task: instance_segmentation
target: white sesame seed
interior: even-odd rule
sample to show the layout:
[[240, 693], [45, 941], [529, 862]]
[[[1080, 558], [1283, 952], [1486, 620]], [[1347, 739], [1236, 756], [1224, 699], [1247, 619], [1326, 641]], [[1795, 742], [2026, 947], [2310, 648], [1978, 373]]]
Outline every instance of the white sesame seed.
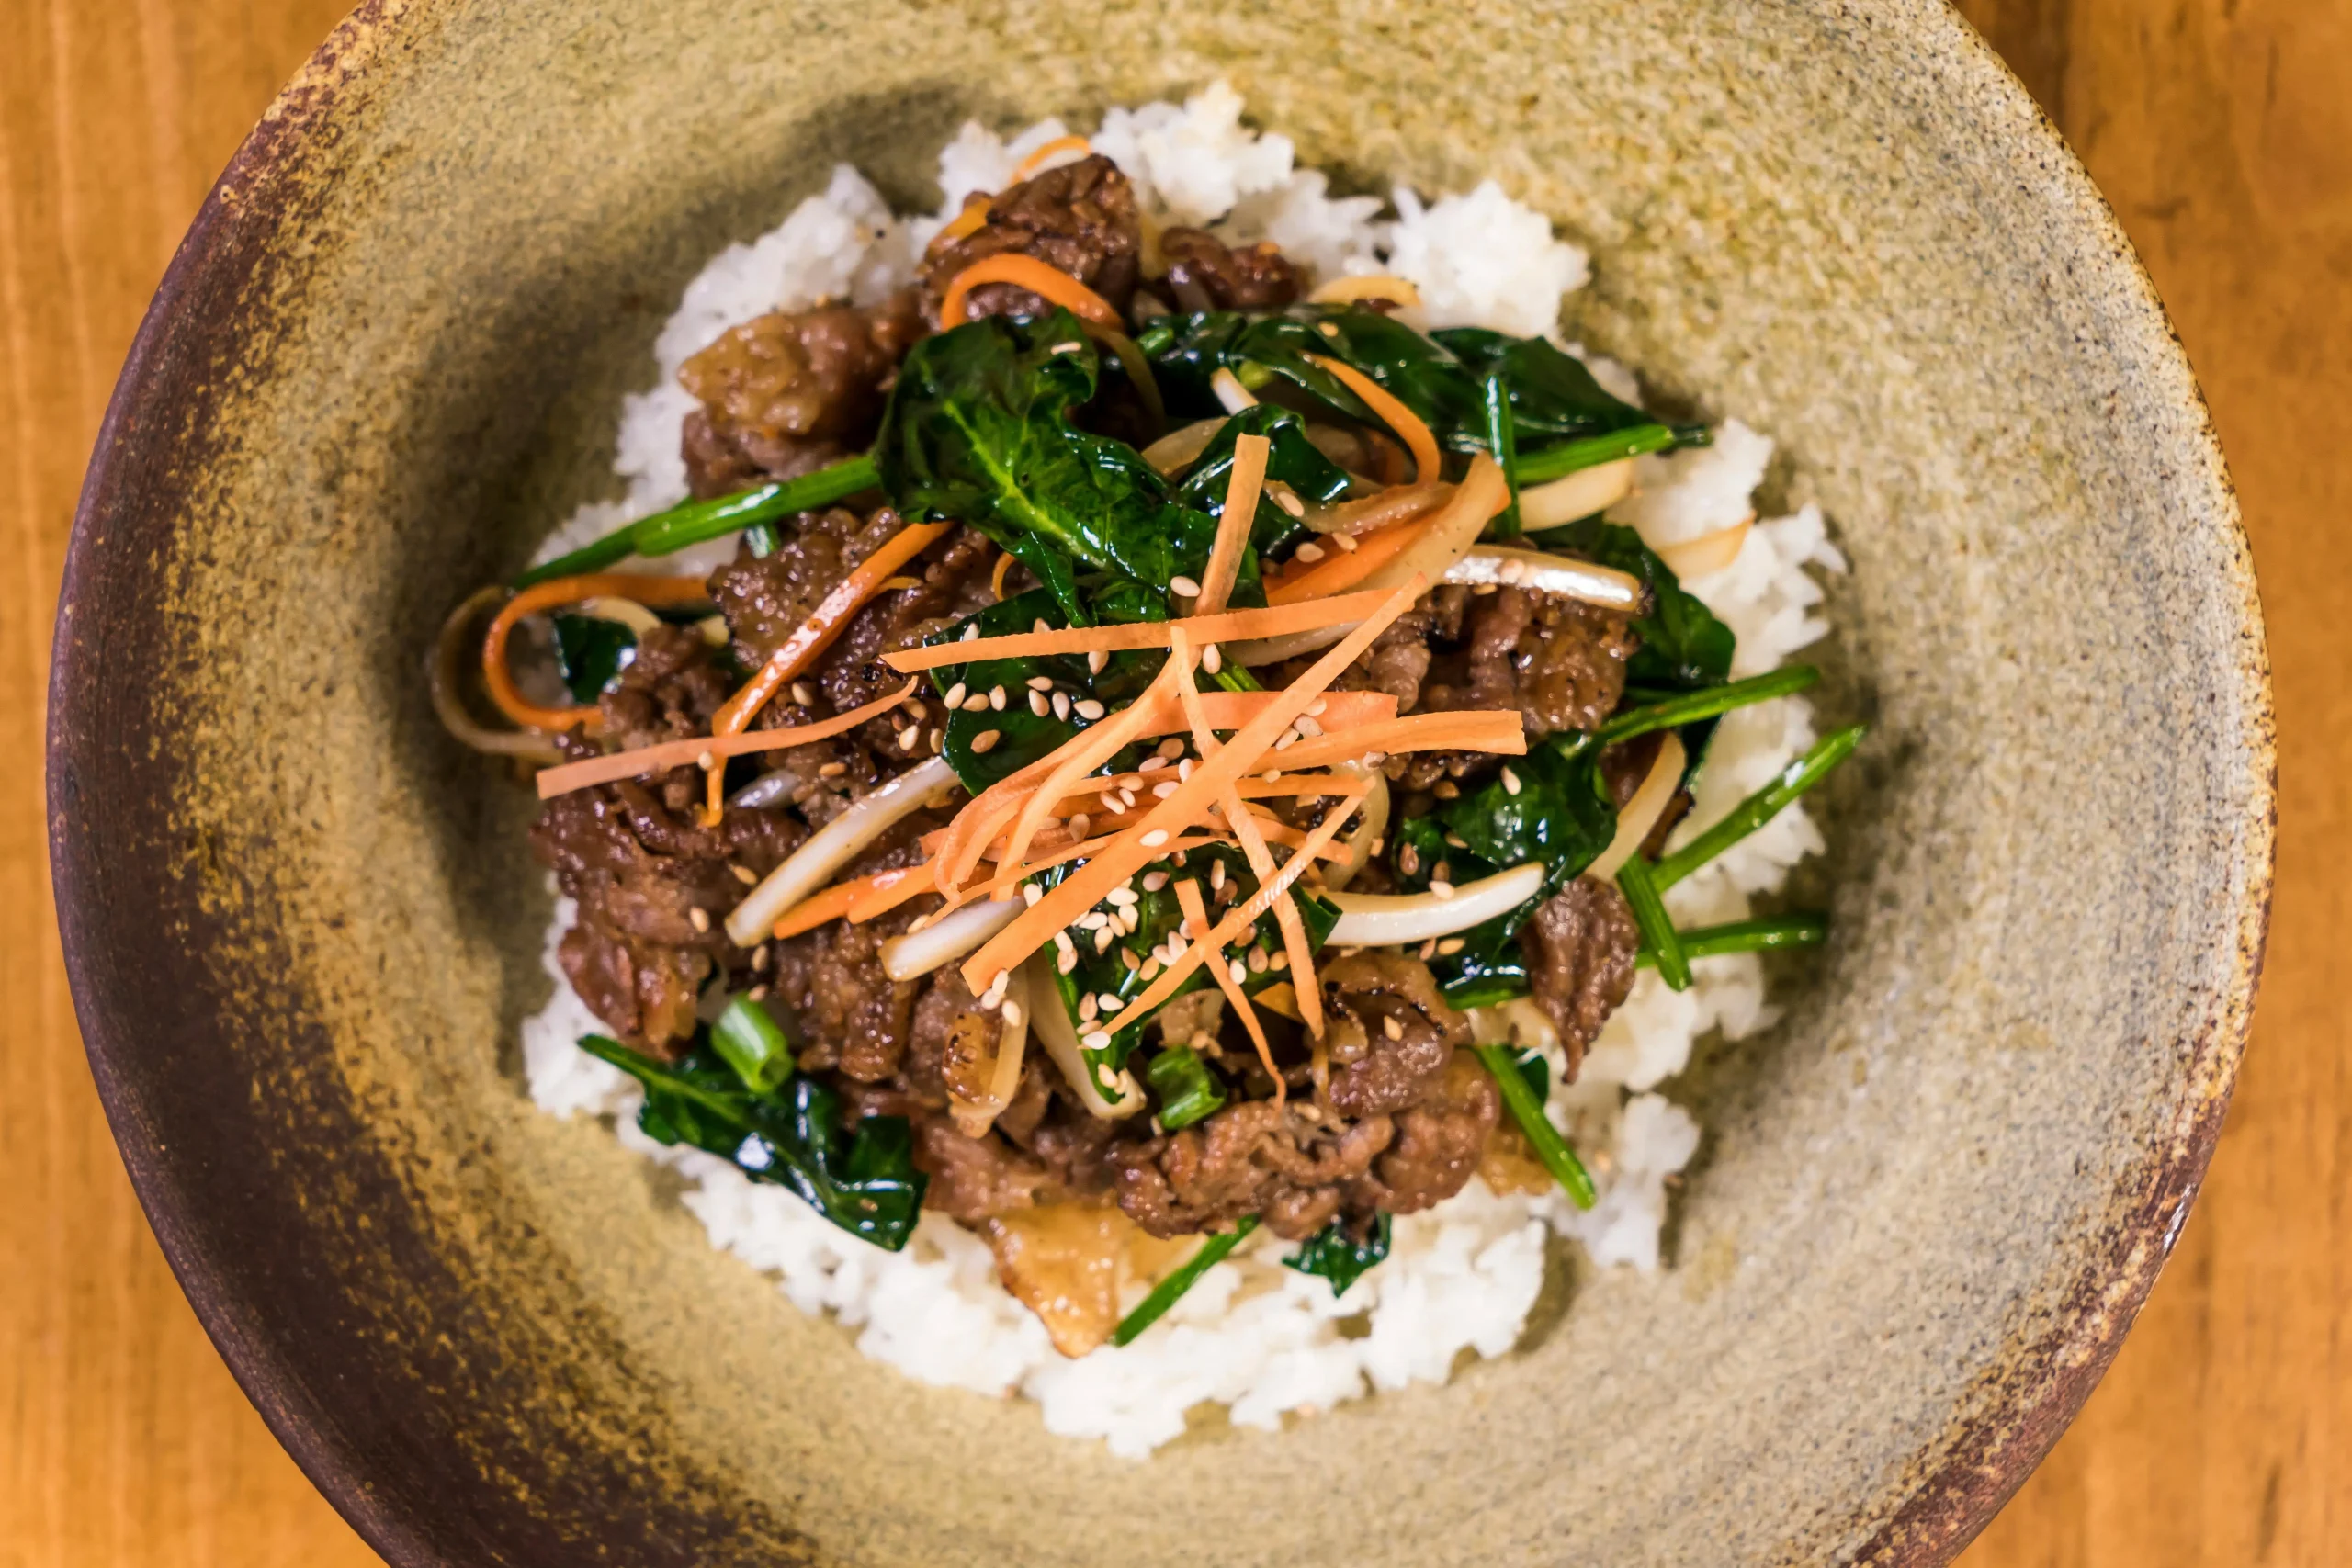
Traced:
[[1139, 773], [1148, 773], [1165, 769], [1169, 766], [1169, 759], [1155, 755], [1142, 761], [1138, 767]]
[[936, 915], [927, 914], [916, 918], [910, 925], [909, 930], [910, 934], [928, 929], [935, 920]]
[[1098, 649], [1088, 652], [1087, 661], [1090, 673], [1101, 673], [1107, 665], [1108, 652]]
[[767, 944], [763, 942], [753, 950], [752, 961], [752, 967], [754, 973], [763, 972], [767, 968], [770, 962], [770, 950]]
[[1504, 583], [1517, 583], [1525, 574], [1525, 564], [1516, 559], [1510, 559], [1505, 561], [1496, 573], [1497, 581]]
[[1009, 1028], [1019, 1028], [1023, 1021], [1023, 1010], [1018, 1002], [1009, 999], [1001, 1002], [1001, 1010], [1004, 1025]]
[[1180, 596], [1198, 598], [1201, 591], [1199, 583], [1187, 576], [1178, 575], [1170, 578], [1170, 586], [1172, 592]]
[[1287, 969], [1290, 960], [1286, 951], [1278, 951], [1272, 955], [1269, 961], [1269, 971], [1275, 973], [1281, 973]]
[[1304, 516], [1305, 507], [1300, 499], [1286, 483], [1277, 480], [1268, 484], [1267, 489], [1278, 506], [1293, 517]]
[[1001, 738], [1001, 731], [994, 729], [984, 731], [974, 738], [970, 744], [970, 750], [975, 754], [984, 754], [993, 749]]
[[1087, 1049], [1099, 1051], [1108, 1049], [1111, 1043], [1111, 1035], [1105, 1031], [1097, 1030], [1087, 1033], [1082, 1040], [1082, 1043]]
[[791, 688], [791, 694], [796, 704], [802, 706], [811, 706], [816, 700], [814, 691], [807, 682], [794, 682]]
[[1210, 878], [1212, 891], [1222, 890], [1226, 881], [1226, 866], [1223, 860], [1213, 863]]
[[1053, 941], [1057, 949], [1067, 953], [1074, 950], [1072, 941], [1067, 931], [1057, 931], [1054, 933]]
[[1383, 1032], [1391, 1041], [1402, 1040], [1403, 1029], [1400, 1021], [1394, 1014], [1383, 1016]]
[[1244, 982], [1247, 977], [1247, 971], [1242, 963], [1237, 960], [1228, 960], [1227, 964], [1228, 976], [1237, 985]]
[[1274, 742], [1273, 750], [1279, 751], [1286, 750], [1301, 738], [1294, 728], [1283, 731]]
[[1167, 886], [1170, 875], [1164, 871], [1155, 870], [1146, 874], [1142, 879], [1143, 889], [1147, 892], [1159, 892]]
[[1023, 895], [1026, 905], [1033, 908], [1042, 899], [1044, 889], [1034, 882], [1023, 886]]
[[1165, 799], [1175, 794], [1181, 786], [1177, 781], [1166, 781], [1153, 786], [1151, 793], [1155, 799]]
[[697, 764], [705, 773], [713, 770], [717, 765], [715, 757], [712, 751], [706, 750], [697, 757]]
[[1194, 767], [1194, 761], [1190, 758], [1180, 758], [1177, 762], [1177, 771], [1180, 781], [1189, 781]]
[[1030, 690], [1040, 692], [1050, 692], [1055, 684], [1051, 678], [1040, 675], [1030, 678], [1026, 683]]
[[1106, 924], [1095, 931], [1093, 945], [1098, 954], [1107, 951], [1114, 938], [1114, 932], [1110, 925]]
[[1080, 997], [1078, 1005], [1079, 1021], [1090, 1023], [1095, 1020], [1099, 1012], [1099, 1005], [1094, 996], [1090, 993]]
[[1079, 918], [1074, 923], [1075, 929], [1091, 931], [1102, 929], [1108, 921], [1109, 916], [1105, 911], [1092, 910]]
[[1088, 697], [1073, 704], [1073, 709], [1077, 716], [1091, 722], [1102, 719], [1106, 712], [1103, 703]]
[[697, 932], [707, 932], [711, 927], [710, 918], [707, 910], [698, 906], [690, 908], [688, 913], [690, 922]]
[[1323, 731], [1318, 720], [1303, 713], [1295, 722], [1294, 727], [1302, 737], [1312, 738], [1320, 736]]
[[1099, 1001], [1102, 1010], [1114, 1016], [1123, 1007], [1123, 1001], [1115, 993], [1105, 991], [1100, 994]]
[[1044, 634], [1048, 632], [1052, 629], [1047, 622], [1042, 616], [1034, 619], [1032, 631], [1038, 634]]
[[1267, 965], [1267, 955], [1264, 949], [1253, 946], [1249, 952], [1248, 964], [1250, 970], [1255, 973], [1263, 973]]
[[987, 711], [989, 705], [987, 694], [976, 693], [967, 696], [962, 705], [962, 711], [973, 713]]
[[935, 753], [944, 750], [944, 728], [935, 727], [929, 731], [928, 743], [931, 750]]
[[746, 886], [756, 886], [758, 879], [757, 875], [742, 865], [730, 864], [729, 869], [733, 876], [741, 883]]
[[994, 710], [1001, 711], [1006, 706], [1007, 695], [1005, 688], [1001, 684], [991, 688], [988, 696], [988, 705]]
[[1203, 649], [1202, 661], [1204, 670], [1212, 674], [1219, 672], [1222, 667], [1222, 655], [1218, 646], [1213, 643]]
[[897, 744], [901, 750], [910, 751], [916, 749], [921, 740], [922, 729], [921, 726], [911, 724], [907, 726], [899, 732], [897, 738]]
[[959, 708], [968, 692], [964, 682], [958, 682], [948, 689], [943, 700], [949, 709]]
[[1293, 558], [1295, 561], [1310, 564], [1319, 562], [1325, 558], [1326, 552], [1320, 546], [1309, 541], [1301, 543], [1294, 552]]
[[1120, 906], [1131, 905], [1139, 901], [1139, 896], [1132, 886], [1123, 884], [1112, 888], [1105, 896], [1106, 901]]
[[1164, 965], [1160, 958], [1155, 954], [1145, 960], [1139, 972], [1139, 976], [1147, 982], [1156, 977]]
[[1514, 796], [1520, 794], [1523, 786], [1520, 777], [1512, 768], [1507, 765], [1501, 769], [1500, 777], [1507, 793]]
[[1331, 542], [1345, 553], [1354, 553], [1359, 547], [1357, 540], [1351, 536], [1344, 534], [1329, 536]]
[[1261, 776], [1263, 781], [1271, 784], [1279, 782], [1283, 775], [1280, 769], [1268, 769]]
[[1122, 947], [1121, 953], [1122, 962], [1130, 972], [1139, 969], [1141, 962], [1131, 949]]
[[1169, 831], [1156, 829], [1145, 833], [1139, 841], [1145, 848], [1157, 848], [1168, 843], [1170, 837]]
[[1057, 961], [1057, 968], [1058, 973], [1065, 975], [1072, 973], [1076, 967], [1077, 954], [1074, 948], [1064, 947], [1061, 951]]
[[979, 631], [977, 622], [967, 626], [959, 640], [966, 641], [970, 641], [978, 639]]
[[747, 994], [750, 999], [754, 1002], [763, 1002], [767, 998], [771, 988], [765, 984], [753, 985]]
[[1442, 900], [1453, 898], [1456, 890], [1452, 883], [1442, 880], [1432, 880], [1429, 886], [1429, 891]]
[[839, 777], [846, 772], [846, 764], [839, 761], [832, 761], [823, 764], [819, 770], [819, 778], [829, 779]]
[[1067, 355], [1080, 352], [1083, 345], [1079, 341], [1066, 341], [1051, 346], [1048, 352], [1054, 355]]
[[1463, 951], [1466, 944], [1465, 940], [1459, 937], [1448, 937], [1439, 942], [1436, 950], [1439, 956], [1450, 956]]
[[1167, 761], [1172, 762], [1183, 757], [1186, 749], [1183, 740], [1174, 738], [1170, 738], [1162, 740], [1157, 750], [1157, 755]]
[[1318, 323], [1319, 330], [1326, 335], [1335, 338], [1340, 336], [1340, 329], [1334, 322], [1327, 321]]
[[1074, 840], [1083, 840], [1088, 837], [1092, 824], [1090, 814], [1080, 812], [1072, 815], [1068, 820], [1068, 829]]
[[1468, 845], [1459, 835], [1449, 830], [1443, 836], [1443, 841], [1451, 847], [1460, 849], [1467, 849]]
[[1437, 949], [1436, 940], [1432, 938], [1423, 941], [1418, 951], [1418, 956], [1425, 962], [1436, 956]]
[[1044, 717], [1051, 712], [1051, 705], [1046, 696], [1041, 692], [1032, 690], [1027, 694], [1028, 705], [1034, 716]]

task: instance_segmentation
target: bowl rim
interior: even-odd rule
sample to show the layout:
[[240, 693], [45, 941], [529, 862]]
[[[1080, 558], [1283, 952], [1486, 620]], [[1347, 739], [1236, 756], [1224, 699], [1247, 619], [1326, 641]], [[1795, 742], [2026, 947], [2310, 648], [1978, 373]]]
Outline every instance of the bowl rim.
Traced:
[[[368, 1545], [398, 1568], [432, 1568], [445, 1560], [411, 1517], [375, 1490], [343, 1450], [322, 1438], [318, 1395], [288, 1378], [272, 1346], [246, 1332], [238, 1292], [216, 1255], [185, 1220], [191, 1196], [133, 1113], [129, 1081], [138, 1075], [139, 1031], [105, 996], [97, 956], [114, 916], [93, 894], [84, 844], [58, 803], [102, 748], [91, 713], [104, 662], [76, 641], [74, 611], [100, 570], [99, 544], [120, 495], [137, 482], [122, 458], [150, 394], [167, 381], [175, 321], [218, 293], [221, 277], [243, 282], [263, 267], [284, 179], [308, 137], [328, 133], [346, 90], [381, 57], [416, 43], [446, 0], [364, 0], [312, 52], [232, 156], [172, 258], [133, 341], [103, 419], [71, 528], [52, 643], [45, 763], [51, 874], [69, 987], [98, 1095], [139, 1201], [177, 1281], [237, 1383], [305, 1474]], [[1894, 1568], [1941, 1568], [1977, 1535], [2046, 1456], [2111, 1363], [2180, 1233], [2213, 1153], [2249, 1032], [2269, 919], [2276, 839], [2276, 737], [2267, 653], [2250, 550], [2210, 409], [2145, 265], [2075, 152], [1990, 45], [1943, 0], [1901, 0], [1877, 25], [1909, 28], [2019, 115], [2041, 164], [2125, 292], [2120, 319], [2139, 321], [2155, 367], [2175, 381], [2193, 421], [2182, 442], [2213, 485], [2229, 588], [2241, 604], [2236, 670], [2259, 810], [2246, 826], [2245, 888], [2233, 915], [2238, 939], [2226, 995], [2186, 1054], [2195, 1081], [2212, 1085], [2186, 1132], [2142, 1170], [2143, 1202], [2097, 1239], [2107, 1282], [2095, 1302], [2070, 1303], [2059, 1329], [2028, 1352], [2041, 1379], [2009, 1385], [1957, 1427], [1936, 1470], [1910, 1479], [1907, 1497], [1849, 1561]], [[2060, 1357], [2060, 1340], [2080, 1348], [2079, 1318], [2099, 1319], [2083, 1353]]]

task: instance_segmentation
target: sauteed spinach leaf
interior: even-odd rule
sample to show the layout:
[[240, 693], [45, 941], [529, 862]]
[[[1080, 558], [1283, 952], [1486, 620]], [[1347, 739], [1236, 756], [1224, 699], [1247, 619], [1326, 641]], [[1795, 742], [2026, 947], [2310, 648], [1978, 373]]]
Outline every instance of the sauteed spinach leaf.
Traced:
[[1392, 1216], [1385, 1212], [1377, 1214], [1364, 1240], [1359, 1241], [1350, 1235], [1342, 1224], [1336, 1221], [1301, 1245], [1297, 1251], [1283, 1260], [1286, 1268], [1329, 1280], [1335, 1297], [1343, 1295], [1359, 1278], [1387, 1257], [1392, 1240]]

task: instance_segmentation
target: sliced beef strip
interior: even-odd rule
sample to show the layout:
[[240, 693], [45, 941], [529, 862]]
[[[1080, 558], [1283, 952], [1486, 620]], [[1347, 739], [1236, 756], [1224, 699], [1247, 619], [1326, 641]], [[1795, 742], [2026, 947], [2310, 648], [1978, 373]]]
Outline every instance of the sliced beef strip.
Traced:
[[876, 308], [832, 304], [800, 311], [770, 313], [729, 330], [683, 365], [679, 380], [701, 405], [686, 420], [681, 445], [694, 494], [704, 497], [724, 495], [761, 482], [794, 478], [840, 460], [870, 446], [888, 389], [907, 349], [921, 333], [911, 289]]
[[1166, 284], [1181, 311], [1277, 310], [1294, 303], [1299, 296], [1297, 271], [1271, 241], [1235, 251], [1205, 230], [1179, 226], [1161, 233], [1159, 247], [1166, 266]]
[[978, 1138], [967, 1135], [943, 1112], [918, 1114], [916, 1162], [933, 1178], [925, 1203], [967, 1224], [1033, 1206], [1102, 1196], [1111, 1190], [1114, 1175], [1109, 1158], [1123, 1124], [1094, 1118], [1063, 1089], [1055, 1068], [1033, 1057], [1024, 1066], [1022, 1086], [994, 1128]]
[[1427, 964], [1392, 951], [1372, 950], [1340, 958], [1321, 967], [1320, 975], [1330, 1020], [1328, 1036], [1334, 1066], [1328, 1100], [1342, 1116], [1362, 1117], [1403, 1111], [1429, 1094], [1456, 1047], [1470, 1043], [1469, 1022], [1445, 1002]]
[[1579, 875], [1539, 908], [1519, 935], [1533, 995], [1559, 1034], [1566, 1058], [1566, 1081], [1574, 1081], [1584, 1054], [1607, 1021], [1629, 995], [1640, 935], [1628, 904], [1615, 885]]
[[[1615, 708], [1623, 694], [1626, 663], [1636, 647], [1627, 617], [1557, 595], [1508, 587], [1463, 600], [1459, 647], [1436, 650], [1419, 693], [1419, 710], [1517, 709], [1531, 739], [1563, 730], [1597, 728]], [[1482, 778], [1498, 770], [1502, 760], [1484, 753], [1436, 752], [1397, 757], [1385, 769], [1391, 778], [1411, 789], [1429, 789], [1440, 782]]]
[[1395, 1137], [1374, 1163], [1369, 1177], [1351, 1184], [1344, 1201], [1351, 1210], [1409, 1213], [1421, 1211], [1457, 1194], [1478, 1168], [1499, 1118], [1500, 1096], [1490, 1077], [1468, 1051], [1453, 1053], [1428, 1098], [1396, 1116]]
[[1261, 1214], [1270, 1229], [1289, 1240], [1306, 1239], [1340, 1213], [1346, 1190], [1362, 1180], [1392, 1135], [1390, 1119], [1378, 1115], [1350, 1122], [1318, 1114], [1311, 1105], [1253, 1100], [1229, 1105], [1195, 1125], [1155, 1138], [1122, 1138], [1109, 1146], [1118, 1201], [1126, 1213], [1150, 1235], [1168, 1237], [1227, 1227], [1250, 1214]]
[[[1117, 310], [1125, 312], [1138, 277], [1142, 231], [1133, 186], [1109, 158], [1096, 155], [1045, 171], [998, 194], [989, 203], [985, 224], [968, 235], [934, 240], [922, 265], [920, 309], [924, 321], [935, 321], [944, 295], [956, 275], [977, 261], [1004, 253], [1032, 255], [1080, 281]], [[1038, 295], [1009, 284], [984, 284], [967, 296], [969, 315], [1036, 315], [1047, 308]]]

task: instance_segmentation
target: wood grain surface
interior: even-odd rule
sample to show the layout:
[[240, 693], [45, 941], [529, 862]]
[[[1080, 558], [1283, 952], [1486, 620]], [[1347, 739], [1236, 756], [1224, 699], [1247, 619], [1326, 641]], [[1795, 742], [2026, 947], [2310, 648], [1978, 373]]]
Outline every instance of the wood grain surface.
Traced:
[[[2352, 918], [2343, 867], [2352, 856], [2352, 700], [2344, 641], [2352, 626], [2352, 0], [1970, 0], [1962, 8], [2004, 52], [2085, 158], [2151, 265], [2202, 378], [2242, 491], [2269, 619], [2283, 751], [2279, 877], [2268, 962], [2251, 1054], [2205, 1193], [2138, 1327], [2077, 1425], [1963, 1562], [1970, 1568], [2321, 1568], [2352, 1560], [2352, 1096], [2337, 942]], [[344, 0], [0, 0], [0, 538], [20, 567], [0, 592], [0, 1567], [333, 1568], [375, 1561], [284, 1456], [234, 1386], [179, 1294], [134, 1203], [91, 1089], [62, 974], [47, 881], [40, 776], [43, 682], [60, 565], [78, 484], [107, 394], [152, 288], [215, 174], [281, 82], [339, 17]]]

